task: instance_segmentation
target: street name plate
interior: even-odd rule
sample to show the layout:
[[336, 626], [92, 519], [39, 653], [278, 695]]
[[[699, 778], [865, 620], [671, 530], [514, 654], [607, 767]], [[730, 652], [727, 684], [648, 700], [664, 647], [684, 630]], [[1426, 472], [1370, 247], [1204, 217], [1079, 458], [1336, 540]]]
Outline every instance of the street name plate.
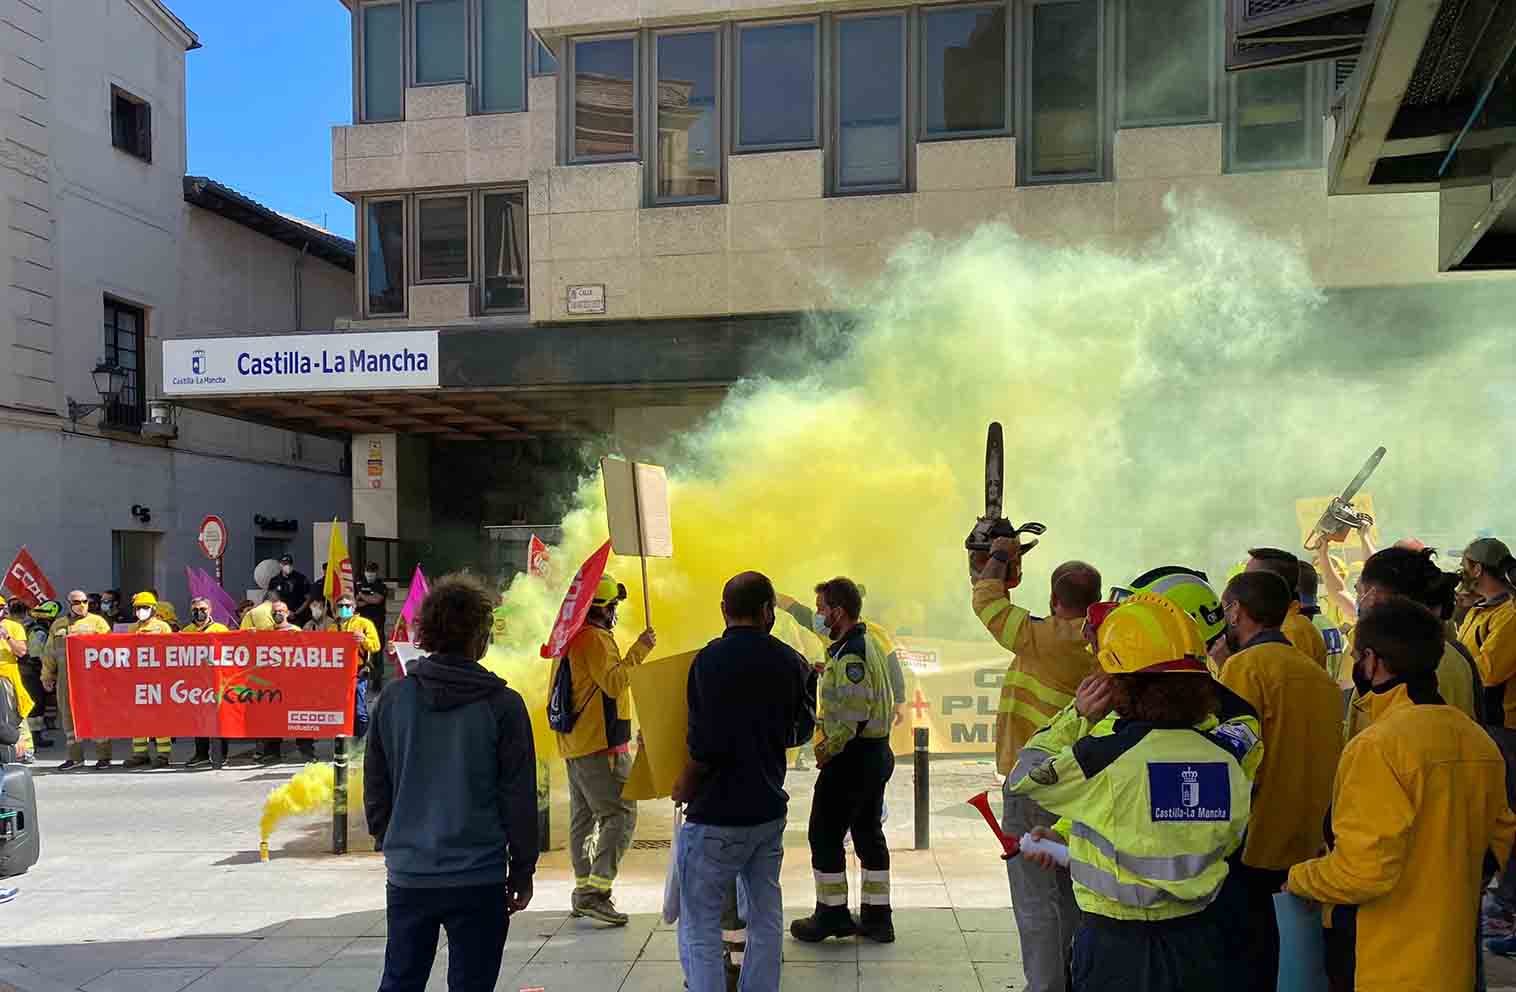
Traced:
[[605, 284], [591, 284], [589, 285], [572, 285], [567, 287], [567, 314], [572, 315], [585, 315], [606, 314]]

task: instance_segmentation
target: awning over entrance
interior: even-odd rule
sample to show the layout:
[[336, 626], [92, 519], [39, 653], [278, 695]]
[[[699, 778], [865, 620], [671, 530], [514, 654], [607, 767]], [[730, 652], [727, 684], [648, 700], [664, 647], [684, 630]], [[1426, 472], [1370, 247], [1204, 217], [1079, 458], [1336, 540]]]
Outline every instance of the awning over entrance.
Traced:
[[306, 433], [338, 437], [375, 432], [420, 435], [442, 441], [484, 441], [611, 433], [619, 408], [715, 405], [733, 383], [745, 377], [791, 367], [804, 320], [796, 314], [757, 317], [547, 326], [422, 329], [300, 335], [229, 337], [165, 341], [163, 356], [165, 394], [182, 406]]

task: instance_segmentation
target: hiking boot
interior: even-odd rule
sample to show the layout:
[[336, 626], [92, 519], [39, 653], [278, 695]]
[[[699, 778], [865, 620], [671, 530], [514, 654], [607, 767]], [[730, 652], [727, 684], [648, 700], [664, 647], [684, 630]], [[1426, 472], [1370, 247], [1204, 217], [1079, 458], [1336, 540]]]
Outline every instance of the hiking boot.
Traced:
[[853, 936], [857, 931], [857, 926], [846, 906], [823, 906], [818, 904], [812, 916], [792, 922], [790, 930], [792, 937], [803, 942], [812, 943], [819, 943], [830, 937], [840, 938]]
[[103, 758], [98, 760], [94, 763], [93, 768], [96, 771], [102, 771], [111, 769], [112, 764], [111, 760]]
[[85, 762], [81, 759], [69, 758], [56, 767], [56, 771], [61, 772], [70, 772], [79, 770], [85, 768]]
[[609, 894], [596, 892], [573, 897], [573, 911], [575, 915], [588, 918], [614, 926], [625, 926], [629, 921], [629, 917], [617, 910]]
[[122, 767], [127, 770], [132, 770], [143, 769], [149, 767], [151, 763], [150, 758], [145, 754], [134, 754], [123, 762]]
[[892, 943], [896, 940], [893, 926], [891, 909], [887, 906], [865, 905], [861, 907], [858, 923], [858, 932], [877, 943]]
[[209, 755], [196, 752], [184, 766], [185, 769], [192, 770], [197, 770], [211, 767], [211, 760]]
[[159, 753], [151, 759], [151, 767], [154, 769], [169, 769], [171, 766], [171, 761], [168, 755]]

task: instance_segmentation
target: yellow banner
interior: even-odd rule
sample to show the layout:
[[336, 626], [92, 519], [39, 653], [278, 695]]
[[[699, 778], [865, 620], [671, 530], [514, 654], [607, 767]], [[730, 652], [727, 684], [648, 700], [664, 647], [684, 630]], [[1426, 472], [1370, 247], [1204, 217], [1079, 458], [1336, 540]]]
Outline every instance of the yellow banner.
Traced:
[[995, 727], [1001, 686], [1012, 655], [992, 641], [975, 642], [908, 637], [897, 638], [897, 653], [906, 677], [905, 718], [892, 735], [892, 748], [898, 756], [912, 751], [912, 729], [919, 727], [929, 728], [929, 750], [935, 754], [993, 754], [995, 749]]
[[691, 667], [697, 652], [692, 651], [636, 666], [630, 670], [629, 678], [633, 701], [640, 724], [641, 741], [630, 778], [623, 790], [623, 797], [629, 799], [669, 798], [676, 781], [689, 763], [687, 739], [688, 721], [687, 689]]

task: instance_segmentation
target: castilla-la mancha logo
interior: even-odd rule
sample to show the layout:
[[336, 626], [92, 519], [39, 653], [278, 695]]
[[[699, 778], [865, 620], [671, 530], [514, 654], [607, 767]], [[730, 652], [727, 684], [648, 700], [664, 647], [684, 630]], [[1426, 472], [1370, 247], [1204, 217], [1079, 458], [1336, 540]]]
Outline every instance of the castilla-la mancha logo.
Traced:
[[1199, 806], [1200, 802], [1200, 796], [1199, 773], [1192, 768], [1186, 768], [1181, 773], [1181, 802], [1184, 807], [1191, 808]]
[[197, 349], [192, 352], [191, 359], [191, 369], [193, 374], [198, 375], [202, 375], [206, 374], [207, 368], [207, 360], [205, 351], [202, 349]]

